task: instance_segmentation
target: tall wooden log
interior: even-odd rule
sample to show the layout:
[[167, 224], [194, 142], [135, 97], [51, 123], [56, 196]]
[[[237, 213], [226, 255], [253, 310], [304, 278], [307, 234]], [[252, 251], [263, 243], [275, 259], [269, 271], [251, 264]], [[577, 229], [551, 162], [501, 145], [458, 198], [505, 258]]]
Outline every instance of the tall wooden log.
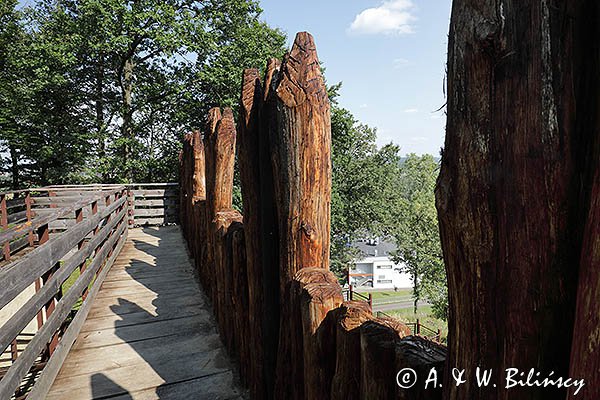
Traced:
[[[208, 236], [207, 237], [207, 268], [216, 268], [215, 249], [217, 245], [215, 236], [210, 234], [221, 228], [213, 226], [213, 221], [217, 213], [231, 210], [232, 204], [233, 180], [235, 156], [235, 141], [236, 135], [232, 109], [225, 109], [222, 114], [218, 108], [213, 108], [209, 112], [204, 139], [206, 170], [207, 208], [206, 219]], [[219, 304], [217, 296], [216, 283], [212, 275], [207, 281], [215, 312], [219, 313]]]
[[374, 318], [373, 320], [363, 323], [360, 328], [361, 377], [360, 390], [361, 388], [360, 397], [363, 400], [376, 400], [394, 399], [396, 395], [396, 376], [397, 372], [396, 367], [395, 348], [400, 338], [404, 337], [405, 332], [402, 325], [398, 325], [399, 330], [393, 328], [390, 321]]
[[242, 222], [242, 217], [240, 213], [236, 211], [221, 211], [216, 214], [212, 224], [213, 252], [215, 259], [214, 267], [215, 287], [215, 300], [213, 305], [219, 326], [221, 335], [227, 347], [231, 354], [235, 353], [235, 339], [233, 329], [233, 318], [242, 318], [242, 316], [238, 316], [233, 313], [233, 276], [231, 258], [227, 251], [227, 241], [226, 237], [229, 229], [232, 224]]
[[235, 343], [234, 347], [237, 352], [237, 356], [240, 367], [240, 375], [242, 382], [246, 385], [251, 384], [250, 367], [255, 360], [254, 355], [255, 349], [254, 345], [251, 341], [250, 328], [249, 303], [248, 293], [246, 252], [245, 243], [245, 228], [241, 223], [235, 222], [229, 227], [227, 235], [227, 255], [231, 264], [232, 278], [231, 298], [233, 307], [231, 312], [233, 324], [231, 328]]
[[[449, 306], [449, 366], [469, 369], [470, 375], [477, 365], [500, 372], [513, 367], [525, 372], [533, 368], [543, 376], [568, 376], [578, 276], [586, 275], [584, 261], [580, 264], [584, 229], [589, 215], [594, 159], [598, 157], [598, 83], [600, 74], [598, 44], [598, 3], [590, 1], [528, 2], [512, 0], [503, 3], [456, 0], [453, 5], [448, 48], [448, 119], [441, 171], [436, 192], [442, 243], [448, 278]], [[448, 399], [564, 399], [565, 388], [516, 387], [506, 390], [503, 386], [451, 385], [447, 376]], [[592, 293], [590, 282], [579, 287], [580, 299]], [[582, 337], [576, 334], [574, 347], [579, 348]]]
[[267, 398], [266, 393], [264, 371], [264, 361], [263, 321], [266, 317], [264, 301], [263, 274], [260, 224], [261, 218], [261, 199], [260, 188], [261, 182], [259, 152], [260, 133], [259, 116], [262, 107], [263, 97], [261, 84], [258, 69], [248, 69], [243, 72], [242, 91], [240, 102], [240, 119], [238, 125], [238, 158], [242, 193], [245, 233], [247, 269], [249, 325], [248, 335], [253, 349], [251, 368], [250, 390], [254, 398]]
[[343, 303], [339, 310], [336, 330], [336, 369], [331, 388], [331, 400], [356, 400], [360, 399], [361, 363], [360, 340], [360, 326], [373, 318], [370, 307], [366, 302], [360, 301], [350, 301]]
[[[279, 268], [281, 305], [278, 360], [277, 365], [276, 398], [302, 398], [299, 387], [290, 387], [287, 361], [290, 336], [288, 317], [294, 314], [292, 307], [293, 297], [290, 286], [294, 274], [304, 267], [328, 267], [329, 252], [331, 178], [331, 134], [330, 107], [313, 39], [310, 34], [304, 32], [297, 35], [291, 51], [284, 59], [280, 73], [273, 74], [266, 106], [269, 117], [269, 132], [272, 151], [273, 173], [279, 225]], [[294, 375], [294, 379], [302, 375]]]
[[301, 312], [303, 336], [304, 374], [304, 384], [305, 400], [326, 400], [330, 398], [331, 390], [331, 385], [335, 371], [336, 351], [336, 309], [343, 303], [343, 298], [340, 285], [337, 281], [335, 283], [321, 282], [308, 284], [302, 289], [301, 298]]
[[194, 158], [192, 202], [195, 203], [206, 199], [206, 188], [205, 165], [205, 157], [204, 144], [202, 138], [201, 132], [196, 130], [193, 134], [193, 152]]
[[280, 299], [279, 250], [279, 231], [274, 186], [274, 181], [271, 158], [270, 131], [276, 127], [273, 122], [276, 109], [273, 105], [275, 101], [272, 88], [273, 77], [278, 75], [281, 65], [280, 61], [276, 59], [270, 59], [267, 63], [264, 82], [264, 103], [260, 113], [259, 164], [260, 180], [259, 184], [260, 194], [260, 242], [263, 288], [263, 326], [262, 330], [264, 349], [264, 375], [266, 400], [273, 399], [278, 352], [280, 316]]
[[330, 206], [331, 196], [331, 133], [330, 106], [313, 38], [308, 32], [302, 32], [297, 34], [292, 50], [285, 58], [277, 78], [274, 95], [276, 99], [277, 109], [275, 116], [276, 129], [270, 132], [273, 151], [273, 165], [280, 233], [280, 289], [282, 293], [292, 279], [295, 273], [304, 267], [327, 265], [325, 261], [329, 260]]

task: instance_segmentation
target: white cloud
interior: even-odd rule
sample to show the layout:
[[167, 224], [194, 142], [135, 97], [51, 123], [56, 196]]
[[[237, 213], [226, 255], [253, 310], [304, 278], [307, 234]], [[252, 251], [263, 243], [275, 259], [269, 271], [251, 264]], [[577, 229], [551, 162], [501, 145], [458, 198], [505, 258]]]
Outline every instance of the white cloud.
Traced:
[[421, 136], [417, 136], [415, 137], [411, 137], [410, 140], [414, 143], [420, 143], [427, 142], [429, 139], [427, 137]]
[[396, 69], [402, 68], [403, 67], [409, 65], [409, 61], [406, 59], [402, 58], [398, 58], [393, 60], [393, 67]]
[[414, 32], [412, 24], [416, 19], [412, 12], [415, 8], [411, 0], [386, 0], [378, 7], [365, 9], [356, 16], [349, 29], [349, 32], [360, 34], [409, 34]]
[[410, 109], [405, 109], [404, 112], [407, 113], [417, 113], [419, 110], [416, 108], [408, 108]]
[[368, 104], [361, 104], [359, 107], [359, 108], [364, 109], [368, 108]]

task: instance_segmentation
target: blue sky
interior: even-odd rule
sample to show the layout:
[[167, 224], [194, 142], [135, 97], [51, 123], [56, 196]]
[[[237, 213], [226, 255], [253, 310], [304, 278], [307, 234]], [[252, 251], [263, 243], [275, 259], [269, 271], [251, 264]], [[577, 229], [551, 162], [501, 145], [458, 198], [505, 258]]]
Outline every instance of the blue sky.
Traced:
[[445, 115], [443, 111], [434, 112], [445, 104], [444, 83], [448, 30], [451, 0], [343, 0], [260, 0], [264, 11], [262, 19], [288, 33], [290, 45], [297, 31], [308, 31], [314, 35], [320, 60], [324, 63], [329, 84], [343, 82], [340, 104], [351, 111], [360, 121], [378, 129], [378, 145], [393, 142], [400, 145], [402, 154], [414, 152], [438, 155], [443, 143], [445, 124]]

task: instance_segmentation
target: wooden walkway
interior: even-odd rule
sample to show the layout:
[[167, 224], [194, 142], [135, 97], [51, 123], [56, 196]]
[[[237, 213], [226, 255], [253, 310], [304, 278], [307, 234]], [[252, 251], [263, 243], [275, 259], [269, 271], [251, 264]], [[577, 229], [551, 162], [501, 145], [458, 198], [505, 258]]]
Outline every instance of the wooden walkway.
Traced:
[[217, 332], [216, 325], [205, 296], [200, 290], [191, 272], [191, 266], [179, 226], [131, 229], [126, 243], [100, 290], [81, 332], [61, 369], [47, 398], [57, 399], [242, 399], [242, 392], [232, 371], [232, 366]]

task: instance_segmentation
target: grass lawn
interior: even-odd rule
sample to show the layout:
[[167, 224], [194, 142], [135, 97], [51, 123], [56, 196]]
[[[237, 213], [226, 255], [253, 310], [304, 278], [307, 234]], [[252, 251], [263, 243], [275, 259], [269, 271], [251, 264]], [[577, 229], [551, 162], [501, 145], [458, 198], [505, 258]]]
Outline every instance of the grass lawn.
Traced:
[[409, 289], [399, 289], [397, 292], [393, 290], [385, 291], [359, 292], [367, 297], [370, 292], [372, 295], [374, 304], [386, 303], [390, 302], [411, 301], [412, 299], [412, 289], [408, 288]]
[[[71, 274], [69, 278], [63, 282], [62, 287], [62, 293], [65, 294], [71, 288], [78, 278], [79, 278], [80, 274], [79, 268], [76, 268]], [[77, 310], [81, 307], [82, 300], [83, 299], [79, 298], [73, 307], [73, 310]], [[88, 285], [88, 289], [91, 288], [95, 280], [94, 278], [91, 283]], [[88, 265], [92, 261], [88, 259], [85, 264]]]
[[413, 308], [401, 309], [392, 311], [388, 311], [385, 313], [400, 320], [407, 323], [414, 323], [419, 318], [421, 325], [422, 325], [434, 330], [441, 329], [442, 336], [442, 340], [445, 341], [448, 333], [447, 323], [442, 320], [438, 319], [433, 316], [431, 306], [426, 305], [424, 306], [419, 306], [416, 315], [413, 311]]

